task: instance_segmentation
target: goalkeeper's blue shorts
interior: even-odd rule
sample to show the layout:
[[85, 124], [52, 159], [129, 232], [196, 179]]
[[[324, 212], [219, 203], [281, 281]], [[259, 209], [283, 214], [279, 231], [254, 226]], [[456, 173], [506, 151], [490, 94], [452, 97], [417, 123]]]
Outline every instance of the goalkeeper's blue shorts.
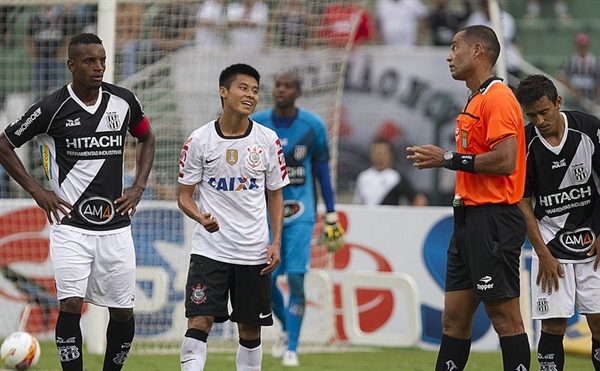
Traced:
[[298, 273], [302, 274], [308, 272], [310, 267], [310, 248], [314, 225], [310, 222], [298, 222], [283, 227], [282, 235], [281, 254], [281, 262], [272, 275], [275, 276], [287, 273]]

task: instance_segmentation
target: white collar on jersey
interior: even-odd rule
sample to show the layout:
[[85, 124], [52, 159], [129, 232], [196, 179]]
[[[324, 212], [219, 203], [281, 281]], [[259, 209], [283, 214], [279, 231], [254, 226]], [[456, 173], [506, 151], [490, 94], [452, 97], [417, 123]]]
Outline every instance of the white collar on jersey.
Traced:
[[82, 108], [90, 113], [90, 114], [94, 114], [100, 105], [102, 98], [103, 94], [102, 87], [99, 88], [99, 91], [98, 98], [94, 105], [90, 106], [88, 106], [81, 101], [77, 96], [73, 90], [72, 87], [72, 83], [67, 84], [67, 88], [72, 99], [78, 103]]

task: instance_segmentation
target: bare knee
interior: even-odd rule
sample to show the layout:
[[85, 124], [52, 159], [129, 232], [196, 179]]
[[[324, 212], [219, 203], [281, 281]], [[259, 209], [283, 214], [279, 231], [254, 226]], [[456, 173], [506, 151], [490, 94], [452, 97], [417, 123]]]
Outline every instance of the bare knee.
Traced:
[[590, 330], [594, 339], [600, 340], [600, 314], [587, 314], [586, 317]]
[[128, 322], [133, 316], [133, 309], [131, 308], [109, 308], [110, 317], [116, 321], [119, 322]]
[[261, 327], [256, 325], [244, 324], [238, 324], [238, 327], [239, 337], [244, 340], [254, 340], [258, 339], [261, 335]]
[[505, 299], [486, 302], [484, 304], [486, 312], [491, 321], [494, 328], [499, 337], [512, 336], [524, 333], [524, 326], [520, 311], [519, 302], [518, 298], [514, 298], [510, 299]]
[[60, 310], [61, 311], [74, 314], [81, 314], [83, 305], [83, 298], [77, 297], [71, 297], [64, 299], [60, 300], [59, 306]]
[[456, 338], [462, 339], [466, 339], [471, 337], [472, 327], [472, 317], [452, 310], [444, 309], [442, 315], [442, 319], [443, 333], [449, 336]]
[[211, 330], [212, 326], [214, 322], [214, 317], [206, 316], [193, 316], [188, 318], [188, 328], [191, 328], [199, 330], [204, 332], [208, 334]]

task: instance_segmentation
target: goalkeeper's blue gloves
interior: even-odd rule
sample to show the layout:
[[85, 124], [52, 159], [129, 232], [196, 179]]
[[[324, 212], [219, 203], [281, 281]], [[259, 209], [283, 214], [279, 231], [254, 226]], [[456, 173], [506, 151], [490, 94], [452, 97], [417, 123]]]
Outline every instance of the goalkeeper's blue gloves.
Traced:
[[318, 242], [319, 245], [325, 245], [328, 252], [336, 252], [342, 248], [345, 244], [344, 237], [345, 232], [338, 219], [338, 214], [335, 212], [330, 212], [325, 214], [322, 232], [321, 233]]

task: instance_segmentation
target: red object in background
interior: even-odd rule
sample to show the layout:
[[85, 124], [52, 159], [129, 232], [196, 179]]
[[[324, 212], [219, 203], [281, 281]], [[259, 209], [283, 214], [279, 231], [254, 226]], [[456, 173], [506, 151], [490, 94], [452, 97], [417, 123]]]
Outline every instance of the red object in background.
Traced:
[[[10, 265], [14, 263], [43, 263], [49, 259], [49, 238], [44, 232], [48, 224], [45, 212], [37, 207], [30, 207], [16, 210], [0, 216], [0, 264], [6, 277], [19, 292], [21, 296], [10, 295], [0, 286], [0, 296], [14, 301], [27, 302], [24, 332], [37, 333], [52, 331], [55, 326], [58, 313], [54, 277], [43, 277], [35, 276], [36, 271], [26, 276], [20, 273], [10, 270]], [[38, 304], [44, 302], [44, 306]]]
[[393, 119], [387, 119], [382, 122], [374, 138], [382, 138], [386, 139], [392, 143], [393, 143], [400, 139], [404, 134], [402, 129]]
[[[392, 290], [358, 289], [356, 293], [356, 300], [358, 305], [360, 329], [364, 332], [374, 332], [383, 326], [392, 316], [394, 305], [394, 299]], [[360, 252], [361, 256], [365, 254], [375, 262], [377, 272], [391, 272], [392, 268], [385, 258], [370, 248], [346, 242], [345, 246], [333, 255], [333, 264], [328, 268], [330, 258], [324, 247], [313, 244], [311, 248], [311, 268], [324, 269], [343, 270], [347, 268], [350, 262], [351, 255]], [[344, 330], [342, 305], [341, 284], [334, 283], [334, 306], [336, 314], [336, 340], [348, 340]], [[317, 240], [322, 228], [323, 219], [320, 215], [313, 231], [313, 241]], [[342, 212], [338, 212], [340, 223], [346, 232], [349, 228], [347, 216]]]
[[319, 28], [318, 35], [319, 39], [324, 40], [328, 46], [341, 48], [346, 47], [355, 26], [358, 27], [352, 41], [353, 45], [357, 45], [375, 37], [375, 27], [369, 12], [364, 8], [357, 4], [335, 3], [325, 7], [323, 11], [321, 28]]

